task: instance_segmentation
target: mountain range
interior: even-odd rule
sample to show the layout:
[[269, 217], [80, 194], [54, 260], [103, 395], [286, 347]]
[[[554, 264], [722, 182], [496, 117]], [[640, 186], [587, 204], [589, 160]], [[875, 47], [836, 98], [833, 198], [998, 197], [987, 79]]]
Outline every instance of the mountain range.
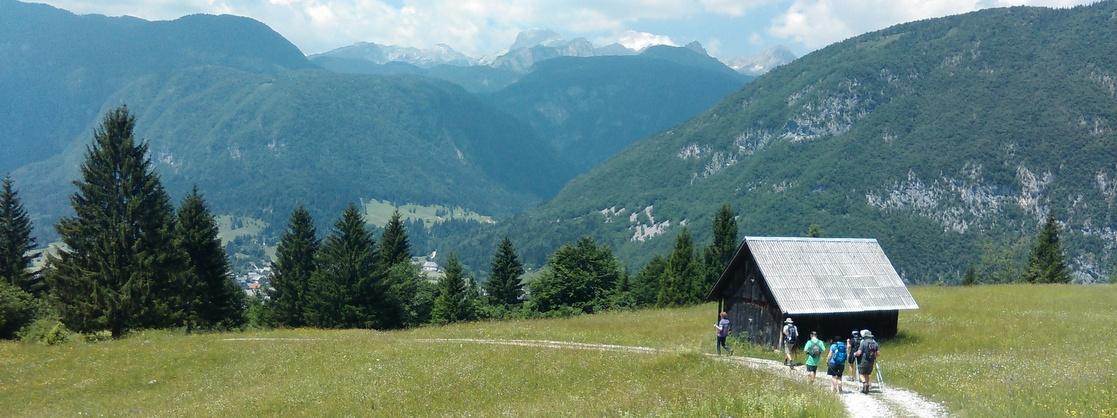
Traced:
[[664, 254], [684, 225], [701, 240], [708, 239], [711, 217], [722, 203], [732, 204], [744, 235], [802, 236], [811, 224], [821, 225], [827, 236], [878, 238], [905, 279], [915, 282], [956, 281], [968, 267], [1005, 268], [1026, 263], [1029, 241], [1048, 212], [1054, 213], [1062, 228], [1068, 258], [1079, 282], [1103, 279], [1117, 268], [1117, 87], [1117, 2], [1103, 2], [1071, 9], [1012, 7], [903, 24], [836, 43], [772, 70], [693, 119], [639, 141], [570, 183], [551, 201], [509, 222], [508, 234], [523, 244], [529, 260], [539, 263], [555, 244], [589, 234], [611, 245], [635, 266], [655, 254]]

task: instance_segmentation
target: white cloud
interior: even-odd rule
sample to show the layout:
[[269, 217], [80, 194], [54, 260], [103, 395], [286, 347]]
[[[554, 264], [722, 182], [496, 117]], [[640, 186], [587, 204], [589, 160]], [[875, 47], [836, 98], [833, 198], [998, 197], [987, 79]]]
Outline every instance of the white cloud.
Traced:
[[612, 36], [601, 38], [599, 43], [618, 43], [630, 49], [636, 50], [640, 50], [646, 47], [656, 45], [663, 45], [678, 46], [678, 44], [668, 36], [628, 30]]
[[1021, 5], [1064, 7], [1093, 2], [1095, 0], [794, 0], [786, 10], [775, 18], [768, 29], [771, 35], [797, 42], [809, 49], [815, 49], [863, 33], [910, 21], [969, 12], [985, 8]]

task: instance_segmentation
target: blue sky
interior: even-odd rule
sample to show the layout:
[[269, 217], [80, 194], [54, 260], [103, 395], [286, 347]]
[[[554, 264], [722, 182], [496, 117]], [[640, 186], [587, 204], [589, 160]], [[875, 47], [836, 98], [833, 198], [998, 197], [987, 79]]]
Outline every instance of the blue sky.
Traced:
[[536, 0], [503, 1], [483, 0], [29, 0], [41, 2], [82, 14], [130, 15], [153, 20], [172, 19], [192, 13], [226, 13], [251, 17], [266, 23], [310, 55], [361, 41], [425, 48], [442, 42], [472, 56], [494, 55], [510, 45], [520, 30], [548, 28], [568, 37], [584, 37], [599, 45], [618, 41], [632, 47], [658, 43], [682, 45], [697, 39], [715, 56], [726, 58], [750, 55], [779, 44], [801, 55], [842, 39], [908, 21], [968, 12], [985, 8], [1018, 5], [1065, 7], [1094, 2], [1090, 0], [600, 0], [592, 1]]

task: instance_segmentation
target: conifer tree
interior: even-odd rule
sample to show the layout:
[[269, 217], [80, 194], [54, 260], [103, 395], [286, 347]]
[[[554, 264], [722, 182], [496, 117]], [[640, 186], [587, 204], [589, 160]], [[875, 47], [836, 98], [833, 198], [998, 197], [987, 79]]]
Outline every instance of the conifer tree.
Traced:
[[632, 282], [631, 286], [634, 299], [638, 305], [652, 305], [656, 304], [661, 284], [661, 280], [666, 269], [667, 261], [662, 255], [655, 255], [640, 271]]
[[965, 286], [971, 286], [977, 284], [977, 275], [975, 267], [971, 265], [967, 269], [963, 276], [962, 283]]
[[218, 235], [219, 229], [202, 196], [195, 187], [183, 201], [178, 212], [178, 226], [176, 230], [179, 245], [189, 258], [189, 272], [188, 279], [192, 282], [185, 286], [190, 297], [187, 301], [187, 318], [193, 321], [188, 326], [195, 324], [207, 328], [219, 326], [234, 327], [244, 324], [245, 295], [233, 280], [228, 260]]
[[380, 244], [380, 254], [384, 267], [388, 268], [400, 263], [409, 262], [411, 258], [411, 250], [406, 230], [402, 221], [400, 213], [396, 210], [385, 227]]
[[382, 310], [385, 291], [381, 283], [382, 273], [378, 268], [378, 253], [374, 239], [365, 227], [365, 223], [356, 206], [351, 203], [335, 225], [331, 234], [323, 243], [316, 262], [317, 268], [311, 277], [307, 320], [310, 325], [326, 328], [373, 328], [378, 326], [378, 312]]
[[809, 224], [807, 231], [807, 236], [811, 238], [818, 238], [823, 237], [824, 231], [820, 225], [816, 224]]
[[267, 305], [268, 316], [276, 325], [292, 327], [304, 326], [307, 312], [307, 301], [311, 276], [316, 268], [315, 258], [319, 248], [319, 242], [312, 218], [308, 210], [301, 206], [292, 211], [288, 225], [279, 242], [276, 253], [276, 259], [272, 266], [271, 284], [274, 289], [270, 295], [270, 299]]
[[45, 278], [54, 296], [61, 319], [69, 328], [84, 332], [108, 329], [115, 338], [134, 327], [161, 327], [181, 323], [183, 311], [183, 279], [187, 263], [185, 255], [175, 244], [174, 233], [175, 220], [173, 207], [147, 157], [147, 145], [133, 137], [135, 120], [124, 105], [109, 112], [95, 132], [93, 144], [87, 148], [85, 160], [80, 169], [81, 179], [74, 182], [77, 191], [70, 200], [76, 215], [61, 219], [55, 227], [68, 249], [51, 258]]
[[469, 298], [469, 285], [463, 269], [456, 255], [452, 254], [447, 258], [444, 276], [439, 280], [437, 287], [437, 295], [434, 301], [431, 315], [433, 323], [442, 324], [471, 320], [475, 318], [472, 302]]
[[712, 287], [733, 256], [738, 245], [738, 228], [733, 210], [729, 204], [724, 204], [715, 216], [712, 227], [713, 231], [713, 241], [703, 253], [703, 262], [704, 278], [701, 288], [698, 293], [703, 297]]
[[485, 284], [487, 294], [492, 304], [497, 305], [511, 305], [520, 303], [520, 296], [522, 292], [522, 285], [519, 278], [524, 274], [524, 268], [517, 255], [511, 241], [508, 237], [504, 237], [499, 244], [491, 264], [491, 276]]
[[1025, 273], [1025, 281], [1032, 283], [1069, 283], [1071, 279], [1067, 268], [1061, 243], [1058, 234], [1058, 227], [1053, 212], [1049, 212], [1039, 233], [1031, 255], [1028, 269]]
[[45, 290], [45, 286], [39, 278], [27, 272], [31, 258], [27, 254], [35, 246], [35, 240], [31, 237], [32, 229], [32, 224], [19, 198], [18, 193], [14, 188], [13, 181], [10, 177], [5, 177], [0, 182], [0, 280], [5, 280], [12, 285], [34, 295], [39, 295]]
[[657, 300], [658, 306], [679, 306], [697, 302], [701, 297], [699, 293], [701, 288], [695, 284], [699, 271], [694, 255], [693, 243], [688, 229], [684, 226], [676, 238], [674, 249], [667, 262]]

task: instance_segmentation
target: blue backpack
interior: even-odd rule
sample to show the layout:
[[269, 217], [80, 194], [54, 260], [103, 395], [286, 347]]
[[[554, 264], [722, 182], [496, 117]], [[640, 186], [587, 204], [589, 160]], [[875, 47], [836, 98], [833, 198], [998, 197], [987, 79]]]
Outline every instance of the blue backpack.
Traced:
[[831, 364], [843, 364], [846, 360], [847, 352], [845, 344], [842, 342], [837, 342], [831, 346], [831, 350], [835, 352], [830, 361]]

